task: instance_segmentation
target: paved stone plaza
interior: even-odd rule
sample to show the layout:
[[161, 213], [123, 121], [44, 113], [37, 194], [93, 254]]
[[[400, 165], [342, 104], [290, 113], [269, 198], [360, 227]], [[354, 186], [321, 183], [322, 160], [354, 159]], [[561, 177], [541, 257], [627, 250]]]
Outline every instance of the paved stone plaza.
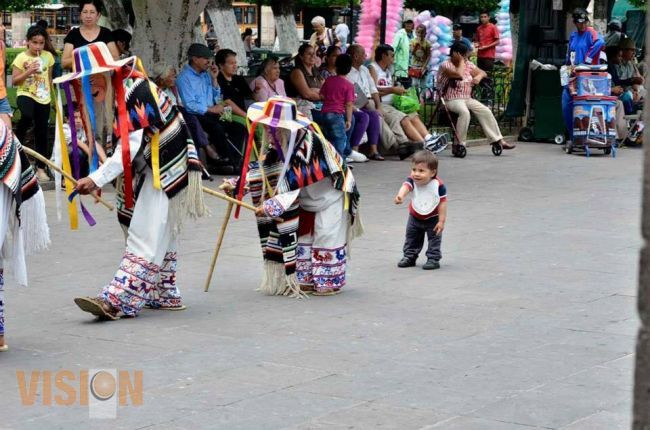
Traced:
[[[347, 287], [340, 296], [301, 300], [263, 296], [255, 291], [261, 277], [261, 261], [253, 217], [249, 212], [230, 225], [209, 294], [202, 290], [226, 204], [210, 198], [212, 217], [185, 226], [180, 249], [178, 281], [189, 309], [183, 312], [143, 311], [138, 318], [100, 324], [74, 306], [73, 297], [96, 294], [114, 273], [123, 249], [123, 236], [112, 214], [97, 205], [91, 209], [99, 224], [70, 232], [66, 220], [56, 221], [54, 191], [46, 192], [53, 244], [49, 252], [29, 258], [30, 288], [15, 289], [10, 273], [6, 280], [7, 338], [11, 351], [0, 355], [0, 428], [5, 429], [279, 429], [399, 429], [525, 429], [534, 428], [608, 430], [629, 428], [636, 328], [636, 289], [638, 264], [642, 149], [622, 149], [617, 158], [569, 156], [551, 144], [521, 144], [516, 150], [494, 158], [487, 146], [471, 148], [466, 159], [453, 159], [447, 150], [441, 157], [440, 174], [449, 191], [449, 215], [444, 235], [442, 269], [427, 273], [420, 268], [398, 269], [407, 209], [393, 205], [393, 198], [409, 169], [409, 162], [388, 161], [355, 165], [354, 172], [360, 187], [366, 235], [354, 243]], [[143, 372], [143, 406], [118, 407], [116, 420], [89, 420], [89, 406], [45, 406], [41, 395], [32, 407], [21, 404], [16, 371], [68, 370], [78, 375], [80, 371], [101, 368]]]

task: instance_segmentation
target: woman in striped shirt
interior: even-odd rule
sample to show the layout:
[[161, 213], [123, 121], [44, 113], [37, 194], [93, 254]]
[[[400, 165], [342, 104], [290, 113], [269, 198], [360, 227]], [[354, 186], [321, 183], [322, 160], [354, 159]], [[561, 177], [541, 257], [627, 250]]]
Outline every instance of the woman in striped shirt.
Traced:
[[484, 133], [491, 143], [499, 143], [503, 149], [512, 149], [516, 146], [504, 141], [497, 122], [490, 109], [478, 101], [471, 98], [473, 86], [479, 84], [481, 80], [487, 76], [485, 72], [466, 59], [468, 47], [463, 42], [455, 42], [450, 49], [450, 58], [441, 65], [437, 75], [437, 88], [445, 99], [447, 108], [459, 116], [456, 126], [459, 143], [465, 147], [470, 117], [470, 112], [476, 116]]

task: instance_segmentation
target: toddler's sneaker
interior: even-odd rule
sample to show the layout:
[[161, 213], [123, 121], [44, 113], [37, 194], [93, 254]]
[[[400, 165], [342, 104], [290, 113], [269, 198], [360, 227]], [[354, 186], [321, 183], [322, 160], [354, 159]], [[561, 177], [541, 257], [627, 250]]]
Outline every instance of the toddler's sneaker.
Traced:
[[423, 265], [422, 269], [425, 270], [432, 270], [439, 269], [440, 267], [440, 265], [438, 261], [432, 259], [428, 259], [426, 263]]
[[398, 267], [402, 268], [411, 267], [415, 266], [415, 260], [410, 259], [406, 257], [404, 257], [397, 263]]

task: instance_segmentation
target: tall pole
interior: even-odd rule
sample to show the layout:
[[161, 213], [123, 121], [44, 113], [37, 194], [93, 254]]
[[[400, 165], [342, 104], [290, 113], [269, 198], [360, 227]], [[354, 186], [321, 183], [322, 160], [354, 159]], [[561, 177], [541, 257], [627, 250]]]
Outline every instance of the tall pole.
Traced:
[[[639, 279], [639, 286], [637, 298], [637, 310], [639, 315], [640, 325], [637, 335], [636, 351], [634, 399], [632, 430], [641, 430], [650, 428], [650, 410], [648, 406], [650, 402], [650, 262], [650, 152], [648, 148], [650, 137], [646, 132], [644, 138], [644, 171], [641, 232], [644, 242], [640, 256]], [[645, 121], [650, 120], [650, 111], [644, 110]], [[650, 42], [650, 33], [646, 32], [646, 47]], [[650, 26], [650, 15], [646, 15], [646, 26]], [[645, 89], [650, 88], [650, 86], [646, 80]]]
[[387, 9], [387, 0], [382, 0], [381, 5], [381, 10], [380, 31], [380, 44], [384, 44], [386, 40], [386, 31]]
[[349, 36], [350, 44], [354, 43], [354, 8], [355, 4], [354, 0], [350, 0], [350, 24], [349, 26], [350, 34]]
[[257, 45], [260, 49], [262, 46], [262, 0], [258, 0], [257, 3], [257, 11], [256, 9], [257, 17]]

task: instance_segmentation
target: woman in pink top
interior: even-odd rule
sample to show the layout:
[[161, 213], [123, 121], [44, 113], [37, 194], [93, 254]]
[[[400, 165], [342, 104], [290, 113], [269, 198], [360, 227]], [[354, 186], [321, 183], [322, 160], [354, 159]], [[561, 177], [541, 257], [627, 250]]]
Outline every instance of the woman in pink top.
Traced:
[[276, 58], [270, 57], [261, 62], [261, 74], [250, 83], [250, 87], [253, 92], [257, 102], [266, 102], [270, 97], [277, 96], [286, 96], [286, 93], [283, 80], [280, 77], [280, 68], [279, 63]]
[[320, 94], [323, 100], [323, 106], [321, 112], [321, 123], [325, 136], [336, 149], [338, 153], [346, 159], [351, 153], [347, 131], [351, 129], [355, 97], [354, 86], [346, 79], [346, 75], [350, 72], [352, 65], [352, 61], [349, 55], [344, 54], [338, 56], [336, 60], [336, 75], [328, 77], [320, 90]]

